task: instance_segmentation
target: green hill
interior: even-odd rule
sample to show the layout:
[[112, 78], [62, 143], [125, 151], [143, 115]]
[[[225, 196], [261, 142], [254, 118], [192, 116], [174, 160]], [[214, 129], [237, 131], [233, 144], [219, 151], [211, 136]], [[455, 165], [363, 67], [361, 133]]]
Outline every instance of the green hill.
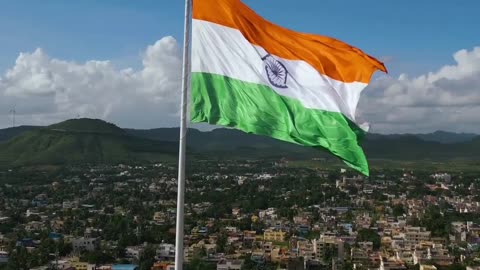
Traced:
[[[22, 127], [0, 130], [0, 139], [10, 136], [10, 140], [0, 143], [0, 165], [49, 164], [94, 163], [106, 163], [152, 161], [168, 158], [176, 159], [179, 132], [179, 128], [160, 128], [148, 130], [122, 129], [114, 125], [101, 120], [87, 119], [75, 119], [45, 127]], [[193, 154], [214, 159], [249, 159], [286, 157], [291, 159], [306, 160], [314, 158], [337, 159], [325, 151], [283, 142], [268, 137], [249, 134], [236, 130], [222, 128], [204, 132], [194, 129], [189, 129], [187, 140], [190, 156]], [[454, 133], [441, 133], [442, 140], [450, 142], [446, 143], [426, 139], [414, 134], [390, 135], [369, 134], [361, 143], [369, 160], [432, 161], [461, 160], [480, 161], [480, 137], [474, 137], [470, 134], [460, 134], [458, 138]], [[438, 131], [432, 134], [433, 138], [439, 135]], [[13, 137], [16, 133], [21, 135]]]
[[435, 132], [427, 134], [415, 134], [415, 135], [423, 140], [430, 141], [445, 143], [459, 143], [469, 141], [473, 139], [478, 136], [476, 134], [468, 133], [455, 133], [443, 131], [435, 131]]
[[51, 130], [63, 131], [74, 132], [91, 133], [104, 134], [125, 134], [124, 130], [111, 123], [109, 123], [99, 119], [94, 119], [83, 118], [79, 119], [72, 119], [59, 123], [48, 126], [47, 128]]
[[[226, 158], [249, 158], [286, 157], [298, 159], [325, 158], [335, 158], [324, 151], [280, 141], [267, 137], [244, 133], [238, 130], [221, 128], [206, 132], [190, 129], [188, 134], [187, 143], [194, 151], [207, 154], [211, 157]], [[369, 159], [412, 160], [435, 160], [440, 161], [458, 159], [480, 160], [480, 137], [469, 138], [468, 140], [453, 143], [443, 143], [424, 139], [414, 135], [389, 135], [369, 134], [361, 143]], [[134, 136], [139, 136], [155, 140], [178, 141], [179, 128], [161, 128], [149, 130], [139, 130], [127, 129], [126, 132]]]
[[177, 143], [150, 140], [131, 136], [121, 129], [112, 124], [99, 120], [83, 119], [70, 120], [43, 128], [31, 130], [8, 141], [0, 144], [0, 165], [70, 164], [83, 163], [110, 163], [140, 161], [150, 161], [168, 159], [173, 159], [177, 154]]
[[[329, 155], [325, 152], [314, 149], [280, 141], [269, 137], [245, 133], [240, 130], [221, 128], [210, 131], [204, 132], [194, 129], [188, 129], [187, 144], [192, 151], [213, 158], [244, 159], [255, 158], [278, 158], [287, 156], [293, 158], [307, 159], [315, 157], [328, 157]], [[156, 128], [158, 129], [144, 130], [126, 129], [126, 132], [131, 135], [156, 140], [178, 142], [179, 128]]]
[[442, 143], [430, 141], [425, 141], [413, 135], [404, 135], [396, 137], [378, 135], [373, 138], [368, 137], [361, 143], [369, 159], [381, 159], [404, 160], [409, 160], [413, 161], [418, 160], [433, 160], [440, 161], [458, 159], [466, 159], [479, 160], [480, 158], [478, 154], [480, 151], [479, 136], [469, 141], [454, 143]]
[[43, 127], [35, 126], [17, 126], [19, 127], [14, 127], [2, 129], [0, 129], [0, 142], [9, 140], [10, 139], [14, 137], [22, 134], [28, 131], [30, 131], [36, 129], [42, 128]]

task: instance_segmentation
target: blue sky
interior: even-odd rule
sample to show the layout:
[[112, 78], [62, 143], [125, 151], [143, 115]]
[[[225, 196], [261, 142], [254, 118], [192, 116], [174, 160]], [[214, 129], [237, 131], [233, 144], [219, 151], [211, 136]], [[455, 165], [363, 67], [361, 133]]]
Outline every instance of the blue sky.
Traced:
[[[479, 43], [480, 31], [478, 13], [480, 1], [459, 1], [453, 2], [444, 0], [400, 1], [348, 1], [328, 0], [324, 1], [312, 0], [245, 0], [247, 4], [266, 18], [276, 23], [295, 30], [328, 35], [341, 39], [358, 47], [377, 57], [389, 57], [387, 63], [391, 74], [403, 73], [416, 74], [452, 62], [451, 54], [462, 48], [471, 48]], [[117, 62], [121, 65], [133, 65], [137, 64], [139, 54], [143, 48], [164, 36], [171, 35], [180, 40], [182, 36], [183, 22], [183, 0], [145, 0], [137, 1], [111, 0], [95, 1], [91, 0], [77, 1], [52, 0], [46, 1], [34, 1], [16, 0], [3, 2], [0, 11], [0, 55], [0, 72], [12, 65], [19, 52], [24, 51], [31, 51], [38, 47], [42, 48], [54, 57], [79, 61], [91, 59], [109, 59]]]
[[[86, 0], [76, 1], [56, 0], [34, 1], [19, 0], [5, 1], [0, 4], [0, 128], [9, 126], [12, 120], [8, 112], [15, 104], [18, 123], [45, 125], [78, 116], [106, 119], [124, 127], [147, 128], [178, 125], [179, 81], [181, 66], [181, 45], [183, 33], [184, 4], [183, 0]], [[383, 133], [429, 132], [443, 130], [480, 133], [480, 60], [480, 1], [469, 0], [463, 1], [431, 0], [410, 1], [308, 0], [243, 0], [247, 5], [272, 22], [294, 30], [331, 36], [351, 44], [384, 61], [391, 76], [377, 75], [362, 95], [357, 113], [372, 124], [372, 131]], [[145, 115], [161, 115], [161, 117], [145, 117]], [[125, 73], [122, 69], [133, 68]], [[95, 62], [106, 59], [110, 62]]]

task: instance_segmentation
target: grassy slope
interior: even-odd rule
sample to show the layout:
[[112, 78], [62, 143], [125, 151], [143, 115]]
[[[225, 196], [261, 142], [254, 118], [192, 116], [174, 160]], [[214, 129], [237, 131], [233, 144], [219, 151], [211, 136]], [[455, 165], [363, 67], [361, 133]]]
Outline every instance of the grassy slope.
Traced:
[[69, 121], [45, 128], [27, 132], [4, 143], [0, 144], [0, 164], [9, 165], [63, 164], [78, 163], [109, 163], [146, 160], [151, 161], [163, 160], [167, 156], [175, 157], [177, 153], [177, 144], [173, 142], [162, 142], [129, 136], [121, 129], [113, 125], [97, 120], [83, 120], [79, 121]]

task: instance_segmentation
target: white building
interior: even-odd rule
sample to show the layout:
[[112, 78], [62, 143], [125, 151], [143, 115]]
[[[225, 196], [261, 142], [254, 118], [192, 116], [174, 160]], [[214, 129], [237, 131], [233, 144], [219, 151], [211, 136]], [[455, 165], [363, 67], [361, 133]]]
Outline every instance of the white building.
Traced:
[[131, 259], [140, 259], [141, 256], [144, 250], [143, 246], [130, 246], [125, 248], [125, 257]]
[[175, 258], [175, 247], [173, 244], [169, 244], [164, 243], [160, 244], [156, 251], [156, 255], [158, 260], [162, 261], [163, 260], [171, 260]]
[[231, 260], [221, 259], [217, 264], [217, 270], [241, 270], [242, 267], [244, 262], [243, 260]]

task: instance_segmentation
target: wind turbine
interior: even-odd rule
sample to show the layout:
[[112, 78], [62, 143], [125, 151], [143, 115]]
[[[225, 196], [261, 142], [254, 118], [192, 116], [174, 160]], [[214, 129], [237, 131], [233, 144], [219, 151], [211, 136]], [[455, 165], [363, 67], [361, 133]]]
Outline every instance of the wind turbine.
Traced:
[[9, 113], [12, 114], [12, 127], [15, 127], [15, 116], [16, 112], [15, 107], [14, 105], [13, 109], [10, 110]]

